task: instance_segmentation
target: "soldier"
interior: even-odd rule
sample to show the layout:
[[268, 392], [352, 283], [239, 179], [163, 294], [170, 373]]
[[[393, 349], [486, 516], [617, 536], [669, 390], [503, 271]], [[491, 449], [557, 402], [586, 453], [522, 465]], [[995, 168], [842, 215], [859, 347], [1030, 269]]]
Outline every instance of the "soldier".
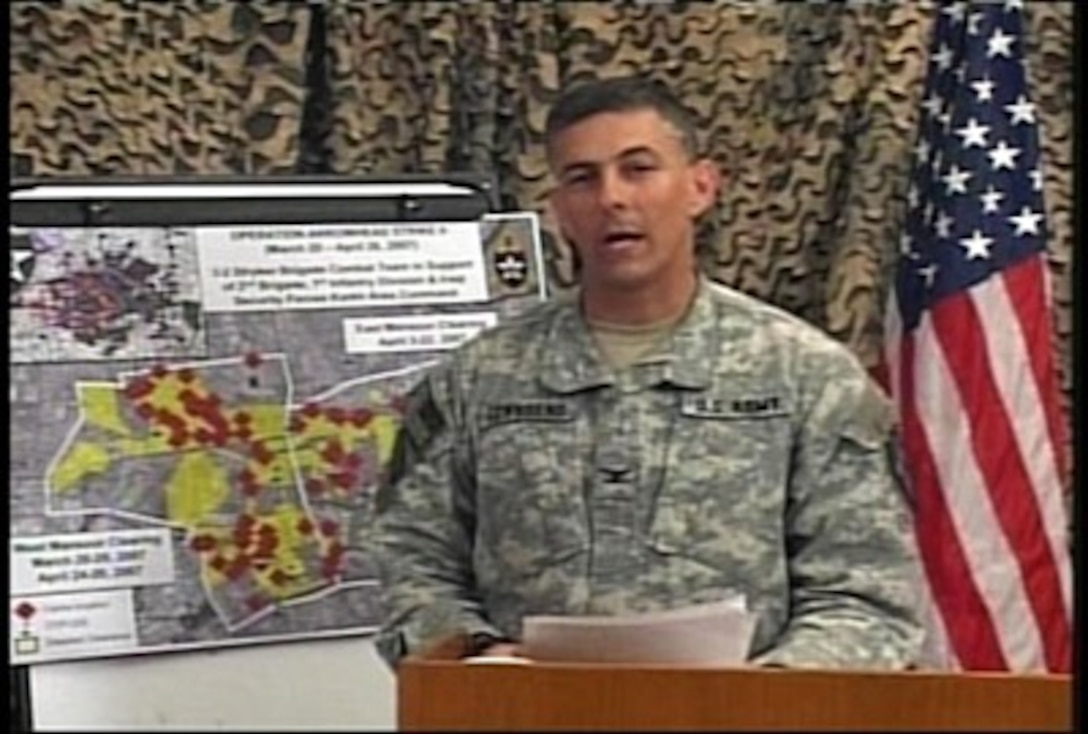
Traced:
[[389, 478], [376, 495], [374, 530], [387, 615], [376, 645], [389, 663], [456, 632], [472, 638], [470, 653], [516, 654], [522, 619], [529, 614], [621, 614], [667, 609], [742, 594], [758, 620], [749, 658], [756, 664], [795, 667], [902, 668], [913, 664], [922, 634], [914, 601], [920, 577], [907, 505], [892, 468], [893, 430], [890, 406], [846, 347], [794, 316], [700, 276], [695, 255], [696, 220], [716, 202], [721, 177], [712, 162], [698, 155], [694, 125], [684, 107], [663, 88], [639, 78], [617, 78], [576, 87], [560, 98], [546, 122], [547, 155], [557, 184], [551, 196], [556, 218], [580, 260], [580, 287], [478, 336], [430, 372], [410, 395]]

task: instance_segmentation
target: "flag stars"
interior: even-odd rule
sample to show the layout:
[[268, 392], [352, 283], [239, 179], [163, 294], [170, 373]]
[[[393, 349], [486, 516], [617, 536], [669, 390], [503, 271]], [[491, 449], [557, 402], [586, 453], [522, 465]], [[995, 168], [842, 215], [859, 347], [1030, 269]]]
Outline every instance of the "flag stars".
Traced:
[[991, 58], [999, 55], [1008, 58], [1012, 58], [1012, 44], [1015, 40], [1015, 36], [1004, 33], [1002, 29], [998, 26], [987, 41], [987, 56]]
[[984, 17], [983, 13], [977, 11], [968, 15], [967, 22], [967, 33], [970, 35], [977, 35], [981, 32], [979, 26]]
[[965, 126], [957, 129], [955, 133], [963, 138], [963, 144], [966, 149], [975, 146], [984, 148], [988, 146], [986, 138], [990, 130], [989, 126], [982, 125], [974, 118], [970, 118]]
[[1002, 192], [997, 190], [991, 185], [987, 189], [980, 197], [983, 213], [997, 213], [1000, 209], [1000, 203], [1006, 195]]
[[976, 95], [976, 101], [980, 103], [985, 102], [993, 101], [993, 94], [996, 84], [985, 75], [982, 79], [969, 83]]
[[1016, 236], [1035, 235], [1040, 235], [1040, 227], [1043, 220], [1043, 214], [1032, 211], [1029, 207], [1024, 206], [1019, 214], [1008, 217], [1008, 220], [1014, 225]]
[[997, 143], [987, 154], [990, 159], [991, 165], [994, 170], [1004, 169], [1014, 170], [1016, 166], [1016, 158], [1021, 152], [1021, 149], [1009, 146], [1002, 140]]
[[1043, 190], [1043, 176], [1041, 170], [1037, 168], [1031, 170], [1028, 174], [1032, 184], [1032, 190], [1037, 192]]
[[915, 148], [915, 157], [918, 162], [924, 162], [929, 156], [931, 151], [931, 147], [927, 140], [920, 138]]
[[1007, 13], [1019, 10], [1023, 10], [1024, 6], [1023, 4], [1023, 0], [1005, 0], [1004, 5], [1004, 11]]
[[931, 93], [923, 102], [921, 106], [926, 110], [930, 117], [935, 118], [940, 115], [942, 108], [942, 99], [935, 93]]
[[951, 67], [953, 58], [953, 54], [952, 49], [942, 43], [935, 54], [932, 57], [932, 62], [935, 63], [940, 71], [945, 71]]
[[953, 218], [942, 211], [938, 216], [937, 220], [935, 223], [935, 231], [938, 237], [942, 239], [950, 239], [951, 237], [952, 226], [954, 222]]
[[938, 267], [936, 263], [931, 262], [926, 265], [917, 267], [917, 272], [923, 279], [927, 288], [932, 288], [934, 284], [938, 270]]
[[1021, 123], [1034, 124], [1036, 120], [1035, 117], [1035, 105], [1026, 99], [1025, 95], [1020, 94], [1014, 104], [1005, 105], [1005, 109], [1009, 115], [1011, 124], [1015, 126]]
[[969, 238], [960, 238], [960, 246], [966, 250], [966, 256], [969, 260], [982, 259], [990, 258], [990, 249], [994, 242], [993, 238], [984, 236], [981, 231], [976, 229]]
[[955, 2], [942, 8], [941, 12], [949, 17], [953, 24], [957, 24], [964, 21], [966, 12], [966, 4], [962, 2]]
[[967, 194], [967, 183], [973, 175], [970, 171], [962, 170], [957, 166], [953, 164], [945, 175], [941, 177], [946, 187], [946, 194], [950, 196], [955, 193]]

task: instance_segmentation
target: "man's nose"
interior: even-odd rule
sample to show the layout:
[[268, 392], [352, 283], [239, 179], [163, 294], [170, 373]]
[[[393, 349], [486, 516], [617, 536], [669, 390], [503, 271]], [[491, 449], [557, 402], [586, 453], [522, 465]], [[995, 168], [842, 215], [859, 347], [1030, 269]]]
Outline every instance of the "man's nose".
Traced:
[[625, 208], [629, 204], [630, 196], [630, 185], [618, 171], [606, 170], [600, 175], [599, 182], [598, 197], [601, 207], [607, 209]]

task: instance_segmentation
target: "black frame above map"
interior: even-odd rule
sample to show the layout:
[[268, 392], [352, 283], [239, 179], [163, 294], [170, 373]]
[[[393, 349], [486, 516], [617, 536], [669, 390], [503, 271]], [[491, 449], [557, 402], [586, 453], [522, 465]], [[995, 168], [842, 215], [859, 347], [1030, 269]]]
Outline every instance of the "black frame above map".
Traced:
[[498, 208], [493, 182], [484, 176], [466, 173], [437, 175], [421, 174], [369, 177], [319, 176], [157, 176], [145, 177], [27, 178], [11, 180], [9, 194], [11, 223], [16, 226], [82, 226], [170, 226], [236, 224], [290, 224], [335, 221], [343, 223], [421, 221], [472, 221]]

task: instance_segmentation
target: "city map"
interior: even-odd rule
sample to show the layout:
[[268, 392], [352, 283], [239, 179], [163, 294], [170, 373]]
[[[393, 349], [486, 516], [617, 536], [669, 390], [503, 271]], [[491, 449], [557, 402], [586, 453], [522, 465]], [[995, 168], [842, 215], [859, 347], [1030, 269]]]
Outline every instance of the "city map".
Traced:
[[11, 662], [30, 663], [365, 633], [379, 623], [375, 571], [365, 547], [365, 524], [373, 492], [390, 458], [405, 395], [426, 367], [479, 330], [521, 312], [545, 297], [538, 224], [532, 213], [455, 223], [188, 228], [83, 228], [14, 230], [11, 234], [10, 346], [11, 462]]

